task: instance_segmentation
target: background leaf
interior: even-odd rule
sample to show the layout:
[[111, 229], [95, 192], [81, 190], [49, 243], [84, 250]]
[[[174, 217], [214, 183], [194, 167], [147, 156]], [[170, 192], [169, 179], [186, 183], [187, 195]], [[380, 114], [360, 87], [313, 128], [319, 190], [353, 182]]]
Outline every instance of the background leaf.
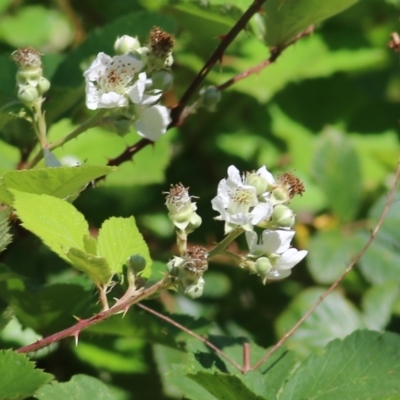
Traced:
[[334, 213], [345, 222], [347, 222], [353, 219], [357, 211], [360, 199], [362, 177], [361, 177], [358, 157], [350, 140], [339, 132], [329, 128], [320, 139], [318, 148], [315, 154], [313, 166], [313, 174], [317, 182], [324, 192], [328, 202]]
[[273, 0], [267, 2], [263, 5], [265, 24], [265, 41], [270, 46], [279, 46], [284, 44], [311, 25], [314, 25], [342, 11], [357, 2], [357, 0], [333, 0], [328, 3], [321, 4], [318, 0], [303, 0], [299, 1], [293, 0]]

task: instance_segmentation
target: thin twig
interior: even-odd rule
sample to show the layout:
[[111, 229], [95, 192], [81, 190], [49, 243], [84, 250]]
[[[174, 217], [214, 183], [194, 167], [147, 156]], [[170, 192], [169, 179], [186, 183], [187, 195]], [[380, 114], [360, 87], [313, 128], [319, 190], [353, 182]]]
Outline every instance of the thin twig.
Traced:
[[174, 326], [207, 345], [209, 347], [213, 350], [219, 355], [240, 371], [243, 372], [242, 367], [238, 364], [221, 350], [213, 344], [206, 339], [190, 330], [184, 326], [178, 323], [172, 319], [148, 307], [138, 303], [137, 306], [152, 314]]
[[210, 56], [201, 70], [183, 95], [178, 104], [172, 111], [171, 114], [172, 120], [169, 127], [178, 126], [181, 124], [180, 119], [182, 112], [192, 96], [197, 90], [215, 64], [220, 61], [226, 49], [236, 37], [246, 26], [249, 21], [255, 14], [261, 10], [261, 7], [267, 0], [254, 0], [253, 2], [232, 28], [226, 36], [224, 36], [219, 45]]
[[309, 35], [313, 32], [314, 26], [312, 25], [305, 30], [296, 36], [291, 40], [284, 45], [279, 47], [272, 48], [270, 57], [259, 64], [235, 76], [217, 87], [220, 91], [224, 90], [228, 88], [239, 81], [246, 78], [251, 75], [259, 72], [270, 65], [275, 62], [285, 49], [295, 43], [302, 38]]
[[319, 305], [329, 294], [334, 291], [347, 274], [352, 270], [362, 257], [375, 239], [380, 229], [393, 200], [400, 177], [400, 160], [399, 158], [395, 176], [395, 180], [392, 187], [386, 202], [386, 204], [378, 222], [372, 232], [369, 239], [362, 249], [348, 266], [344, 272], [340, 276], [319, 298], [315, 303], [293, 327], [269, 350], [250, 370], [255, 370], [259, 367], [292, 335], [314, 311]]

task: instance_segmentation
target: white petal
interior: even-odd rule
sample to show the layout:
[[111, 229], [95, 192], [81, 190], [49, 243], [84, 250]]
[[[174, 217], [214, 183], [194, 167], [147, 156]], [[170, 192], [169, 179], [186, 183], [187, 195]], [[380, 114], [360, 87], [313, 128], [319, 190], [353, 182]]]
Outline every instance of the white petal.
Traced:
[[275, 266], [275, 268], [283, 270], [290, 269], [292, 268], [303, 259], [307, 255], [307, 251], [303, 250], [299, 251], [295, 248], [291, 248], [284, 253], [282, 255], [278, 262]]
[[137, 130], [139, 135], [148, 139], [152, 141], [156, 141], [161, 135], [165, 133], [168, 126], [171, 121], [169, 110], [165, 107], [160, 105], [154, 105], [156, 106], [147, 107], [140, 110], [139, 116], [139, 120], [134, 124]]
[[107, 93], [103, 93], [100, 98], [98, 106], [98, 108], [110, 108], [127, 106], [128, 102], [125, 96], [119, 94], [114, 92], [109, 92]]
[[131, 85], [126, 91], [126, 93], [132, 102], [136, 104], [139, 104], [142, 100], [143, 95], [145, 90], [146, 78], [146, 73], [139, 73], [138, 80]]
[[265, 254], [273, 254], [271, 253], [281, 254], [289, 249], [291, 241], [296, 231], [292, 231], [276, 230], [277, 231], [264, 230], [262, 234], [263, 242], [263, 249], [265, 252]]
[[269, 203], [258, 203], [251, 212], [251, 224], [256, 225], [262, 221], [268, 218], [272, 215], [272, 205]]
[[258, 242], [258, 236], [256, 232], [252, 231], [248, 231], [245, 233], [246, 237], [247, 244], [251, 254], [256, 255], [254, 250], [258, 249], [257, 248]]
[[275, 180], [273, 176], [267, 169], [265, 166], [263, 166], [257, 170], [257, 173], [262, 177], [270, 184], [274, 184], [275, 182]]

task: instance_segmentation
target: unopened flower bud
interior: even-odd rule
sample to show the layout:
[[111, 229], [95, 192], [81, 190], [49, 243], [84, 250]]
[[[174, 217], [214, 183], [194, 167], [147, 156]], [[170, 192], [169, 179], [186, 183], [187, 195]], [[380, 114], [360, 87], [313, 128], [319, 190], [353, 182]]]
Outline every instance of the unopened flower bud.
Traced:
[[201, 277], [200, 277], [197, 282], [185, 288], [184, 293], [184, 294], [193, 299], [195, 299], [199, 297], [203, 294], [204, 286], [205, 282], [203, 278]]
[[140, 43], [138, 39], [127, 35], [123, 35], [122, 37], [118, 38], [117, 39], [114, 45], [114, 49], [117, 55], [120, 55], [130, 53], [140, 48]]
[[126, 264], [129, 269], [134, 272], [135, 275], [141, 272], [145, 269], [146, 265], [146, 261], [145, 258], [138, 254], [136, 254], [129, 257], [128, 258]]
[[166, 58], [165, 61], [164, 65], [166, 68], [170, 68], [173, 64], [174, 61], [172, 53], [169, 53]]
[[288, 192], [285, 187], [279, 186], [272, 190], [271, 198], [270, 200], [273, 205], [287, 203], [290, 201], [290, 196]]
[[274, 207], [272, 215], [272, 223], [282, 228], [291, 228], [293, 225], [295, 221], [295, 215], [291, 209], [285, 205], [279, 204]]
[[17, 96], [20, 102], [28, 106], [32, 106], [40, 97], [38, 90], [35, 87], [28, 85], [24, 86], [19, 87]]
[[255, 262], [254, 266], [257, 273], [259, 275], [262, 277], [266, 275], [272, 269], [272, 265], [270, 260], [266, 257], [259, 257]]
[[165, 91], [171, 88], [173, 80], [173, 76], [170, 71], [163, 70], [159, 70], [152, 74], [151, 78], [153, 83], [152, 86], [153, 88], [158, 89]]
[[42, 76], [43, 72], [41, 67], [36, 68], [27, 70], [18, 70], [16, 74], [16, 81], [18, 85], [29, 85], [36, 86]]
[[221, 98], [221, 94], [219, 90], [214, 86], [210, 86], [208, 87], [202, 88], [199, 93], [202, 103], [201, 103], [203, 107], [210, 111], [215, 111], [217, 105]]
[[44, 77], [40, 77], [40, 78], [36, 87], [40, 95], [42, 95], [47, 92], [50, 88], [50, 81]]
[[247, 174], [246, 179], [246, 183], [249, 185], [253, 186], [256, 190], [257, 197], [263, 194], [267, 191], [268, 183], [265, 179], [256, 172], [252, 172]]

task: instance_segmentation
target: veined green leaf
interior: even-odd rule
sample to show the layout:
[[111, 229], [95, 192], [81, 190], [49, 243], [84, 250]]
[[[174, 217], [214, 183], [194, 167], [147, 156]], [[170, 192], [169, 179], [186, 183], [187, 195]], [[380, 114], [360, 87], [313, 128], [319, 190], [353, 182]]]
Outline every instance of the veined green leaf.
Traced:
[[136, 225], [134, 217], [124, 218], [119, 218], [113, 217], [104, 222], [99, 232], [98, 241], [98, 255], [104, 257], [108, 262], [113, 273], [122, 273], [122, 267], [125, 263], [128, 257], [133, 255], [138, 254], [145, 258], [146, 262], [146, 267], [141, 275], [148, 278], [151, 274], [151, 260], [148, 248]]
[[76, 208], [66, 201], [47, 195], [38, 195], [12, 189], [10, 190], [15, 197], [14, 206], [24, 227], [36, 235], [53, 251], [68, 262], [70, 261], [67, 254], [71, 248], [76, 248], [84, 251], [84, 245], [83, 238], [88, 232], [88, 225], [82, 214], [77, 211]]

